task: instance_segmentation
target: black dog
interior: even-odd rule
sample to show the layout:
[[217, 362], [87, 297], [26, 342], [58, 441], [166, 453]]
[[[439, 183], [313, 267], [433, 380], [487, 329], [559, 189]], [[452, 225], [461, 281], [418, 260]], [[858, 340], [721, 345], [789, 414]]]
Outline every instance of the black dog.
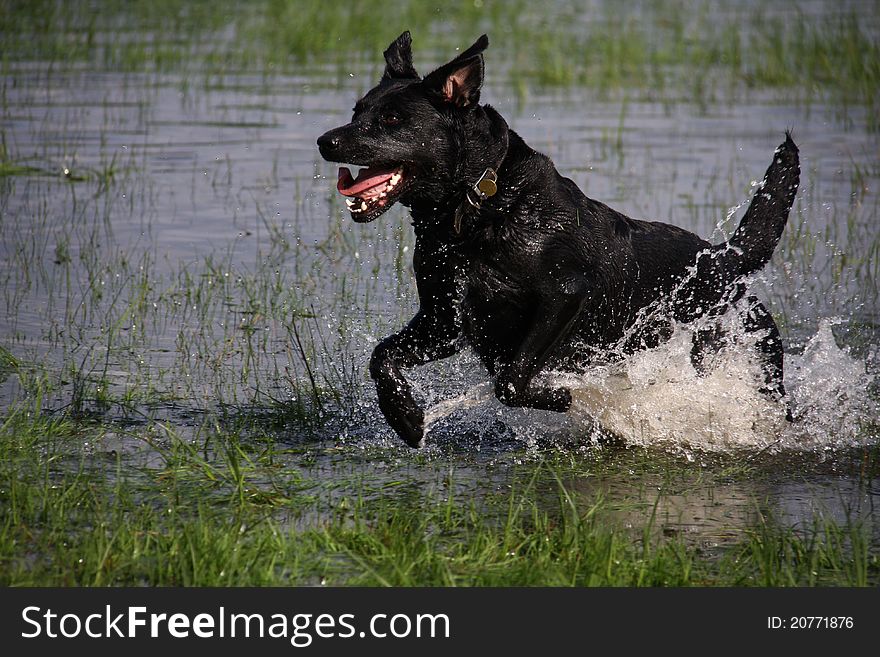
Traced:
[[[534, 375], [549, 369], [583, 370], [598, 354], [654, 347], [671, 334], [672, 324], [722, 313], [745, 295], [743, 279], [763, 266], [770, 258], [784, 228], [799, 183], [798, 149], [787, 134], [738, 228], [728, 242], [714, 246], [688, 231], [667, 224], [633, 220], [584, 195], [571, 180], [560, 175], [548, 158], [527, 146], [492, 106], [479, 105], [486, 35], [450, 62], [421, 79], [413, 68], [410, 33], [404, 32], [385, 52], [386, 67], [380, 83], [355, 104], [352, 122], [323, 134], [317, 141], [324, 159], [366, 167], [354, 179], [347, 168], [340, 168], [338, 184], [355, 222], [371, 222], [398, 201], [411, 208], [416, 239], [414, 264], [421, 308], [408, 325], [376, 346], [369, 364], [381, 408], [390, 424], [410, 446], [422, 445], [423, 415], [401, 370], [454, 355], [467, 341], [495, 379], [495, 394], [504, 404], [563, 412], [572, 404], [569, 389], [537, 386]], [[736, 306], [749, 330], [760, 332], [757, 344], [763, 368], [766, 394], [782, 399], [782, 344], [770, 313], [751, 296]], [[716, 348], [722, 337], [716, 329], [696, 333], [692, 355], [698, 367], [706, 350]]]

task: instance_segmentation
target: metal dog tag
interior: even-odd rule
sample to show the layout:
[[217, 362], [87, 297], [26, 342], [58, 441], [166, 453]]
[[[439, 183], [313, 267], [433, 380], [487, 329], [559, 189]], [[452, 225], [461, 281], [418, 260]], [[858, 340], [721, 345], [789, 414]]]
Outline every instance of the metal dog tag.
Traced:
[[496, 194], [497, 190], [497, 175], [493, 169], [489, 168], [482, 175], [476, 186], [480, 193], [487, 197], [490, 197]]

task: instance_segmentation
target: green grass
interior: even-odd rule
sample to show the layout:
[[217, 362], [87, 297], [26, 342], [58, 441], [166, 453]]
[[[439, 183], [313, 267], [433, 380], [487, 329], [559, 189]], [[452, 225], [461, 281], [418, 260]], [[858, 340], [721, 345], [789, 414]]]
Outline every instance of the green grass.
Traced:
[[[656, 503], [640, 528], [628, 529], [615, 522], [603, 495], [577, 496], [562, 482], [561, 462], [545, 461], [511, 491], [476, 501], [468, 496], [407, 490], [395, 496], [387, 486], [368, 495], [369, 485], [350, 486], [334, 496], [334, 488], [286, 465], [273, 442], [244, 441], [233, 434], [209, 432], [201, 442], [183, 441], [159, 425], [127, 431], [130, 440], [148, 443], [162, 455], [162, 461], [144, 467], [99, 450], [71, 452], [70, 443], [101, 442], [109, 427], [20, 412], [11, 414], [0, 429], [0, 585], [174, 585], [197, 586], [328, 584], [390, 586], [537, 586], [876, 585], [880, 580], [880, 559], [871, 549], [867, 528], [855, 521], [841, 525], [817, 515], [813, 526], [797, 531], [763, 519], [730, 544], [712, 549], [656, 530]], [[540, 494], [541, 480], [549, 486]]]
[[522, 94], [532, 85], [583, 86], [606, 93], [624, 90], [640, 98], [705, 104], [733, 99], [740, 104], [752, 89], [778, 91], [779, 98], [876, 107], [880, 85], [880, 14], [872, 4], [853, 11], [829, 7], [812, 16], [792, 9], [779, 16], [770, 9], [747, 7], [735, 9], [718, 2], [687, 3], [676, 0], [629, 4], [611, 3], [594, 14], [586, 14], [578, 3], [559, 1], [553, 11], [530, 2], [459, 2], [438, 6], [427, 3], [391, 0], [381, 6], [337, 0], [267, 0], [242, 5], [224, 0], [208, 2], [161, 1], [155, 2], [104, 0], [98, 12], [77, 3], [59, 3], [48, 0], [21, 2], [6, 0], [0, 13], [0, 26], [7, 61], [35, 59], [118, 70], [186, 71], [214, 76], [213, 85], [233, 71], [262, 69], [265, 75], [300, 71], [303, 66], [335, 66], [338, 77], [364, 65], [379, 71], [381, 51], [404, 29], [412, 30], [418, 68], [424, 73], [486, 30], [493, 41], [491, 63], [509, 73]]

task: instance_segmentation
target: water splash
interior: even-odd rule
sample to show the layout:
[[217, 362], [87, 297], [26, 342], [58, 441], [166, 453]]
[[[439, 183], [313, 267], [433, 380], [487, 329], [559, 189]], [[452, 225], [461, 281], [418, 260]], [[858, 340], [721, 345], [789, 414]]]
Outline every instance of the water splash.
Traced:
[[869, 371], [865, 362], [837, 345], [832, 330], [833, 325], [843, 322], [836, 319], [825, 319], [820, 322], [817, 333], [809, 340], [801, 354], [787, 356], [785, 381], [788, 387], [795, 419], [782, 438], [786, 447], [809, 449], [826, 449], [841, 446], [857, 446], [867, 442], [877, 443], [880, 438], [875, 431], [873, 436], [868, 435], [867, 425], [877, 422], [880, 417], [880, 401], [870, 393], [876, 377]]
[[739, 447], [766, 448], [776, 441], [786, 425], [785, 404], [771, 401], [759, 392], [761, 368], [745, 347], [728, 348], [717, 355], [714, 365], [707, 374], [699, 374], [691, 362], [692, 331], [678, 326], [671, 339], [658, 348], [635, 353], [619, 364], [587, 373], [581, 382], [571, 381], [574, 402], [570, 414], [576, 423], [599, 422], [599, 431], [607, 433], [628, 444], [645, 446], [662, 444], [713, 451], [734, 449]]
[[[595, 367], [583, 374], [546, 374], [545, 383], [570, 386], [574, 402], [567, 415], [505, 408], [494, 397], [492, 385], [485, 381], [472, 386], [464, 393], [434, 403], [425, 414], [428, 431], [454, 414], [472, 427], [486, 426], [501, 419], [526, 446], [549, 436], [576, 437], [581, 444], [592, 444], [610, 436], [629, 445], [658, 447], [688, 453], [692, 451], [724, 452], [737, 451], [825, 450], [858, 446], [879, 439], [864, 428], [878, 417], [878, 402], [867, 392], [872, 380], [864, 362], [837, 345], [832, 332], [833, 320], [824, 320], [801, 354], [786, 354], [785, 381], [789, 399], [777, 403], [759, 392], [761, 371], [750, 342], [760, 337], [742, 332], [735, 343], [716, 354], [713, 368], [706, 374], [697, 373], [690, 360], [693, 328], [677, 325], [671, 338], [659, 347], [633, 354], [619, 362]], [[737, 317], [732, 312], [724, 329], [736, 330]], [[789, 406], [795, 421], [785, 420]]]
[[453, 413], [482, 405], [494, 397], [494, 386], [489, 382], [483, 382], [469, 388], [465, 393], [448, 399], [443, 399], [426, 410], [424, 420], [426, 433], [437, 422]]

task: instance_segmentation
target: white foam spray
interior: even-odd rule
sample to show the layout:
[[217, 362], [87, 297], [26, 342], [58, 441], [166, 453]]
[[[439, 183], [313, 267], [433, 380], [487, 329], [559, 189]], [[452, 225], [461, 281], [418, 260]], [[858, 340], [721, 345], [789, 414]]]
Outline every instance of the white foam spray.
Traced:
[[[774, 402], [760, 393], [761, 371], [752, 346], [758, 336], [741, 332], [736, 343], [718, 352], [709, 372], [699, 374], [691, 363], [692, 328], [677, 326], [671, 338], [657, 348], [638, 352], [612, 364], [593, 367], [583, 374], [553, 374], [542, 377], [545, 383], [570, 387], [574, 402], [567, 415], [506, 409], [494, 397], [492, 384], [486, 381], [470, 387], [464, 394], [439, 401], [426, 412], [427, 429], [455, 412], [466, 411], [474, 424], [501, 417], [528, 444], [537, 435], [565, 433], [588, 445], [610, 435], [629, 445], [656, 446], [677, 451], [729, 452], [733, 451], [826, 450], [860, 445], [878, 439], [863, 427], [878, 416], [878, 406], [867, 391], [872, 379], [864, 362], [837, 345], [832, 332], [833, 320], [824, 320], [801, 354], [786, 354], [785, 382], [794, 422], [786, 421], [786, 404]], [[725, 330], [737, 330], [735, 313], [730, 313]]]

